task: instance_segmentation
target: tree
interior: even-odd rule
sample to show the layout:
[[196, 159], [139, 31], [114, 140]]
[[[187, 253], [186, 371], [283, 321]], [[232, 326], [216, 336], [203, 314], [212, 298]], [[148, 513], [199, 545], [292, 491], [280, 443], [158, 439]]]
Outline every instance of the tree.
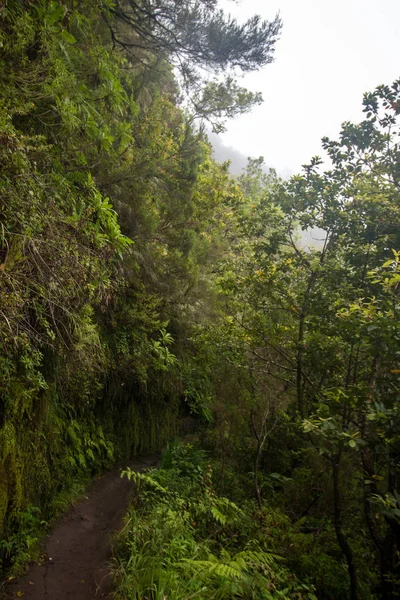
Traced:
[[218, 119], [224, 116], [228, 117], [250, 110], [253, 105], [261, 102], [261, 94], [254, 94], [237, 85], [235, 75], [239, 72], [248, 72], [257, 70], [272, 61], [276, 42], [281, 31], [282, 23], [278, 15], [271, 21], [262, 20], [257, 14], [241, 24], [218, 8], [216, 0], [186, 0], [179, 2], [172, 0], [117, 0], [116, 4], [103, 12], [111, 33], [114, 43], [124, 48], [162, 56], [175, 67], [180, 76], [181, 86], [188, 96], [192, 114], [196, 117], [209, 120], [217, 127]]
[[[325, 494], [326, 505], [319, 509], [325, 516], [327, 508], [349, 575], [349, 594], [352, 599], [366, 597], [365, 565], [359, 547], [363, 543], [380, 574], [380, 592], [385, 599], [393, 598], [399, 579], [399, 501], [397, 488], [399, 479], [398, 399], [400, 388], [398, 378], [398, 333], [395, 325], [398, 312], [399, 184], [399, 155], [397, 145], [400, 81], [390, 86], [382, 86], [364, 97], [365, 120], [357, 125], [345, 122], [339, 141], [323, 140], [332, 164], [325, 172], [320, 170], [321, 159], [314, 158], [301, 175], [292, 178], [289, 182], [269, 181], [260, 186], [261, 179], [241, 178], [250, 194], [249, 202], [238, 211], [238, 228], [232, 241], [235, 251], [220, 281], [236, 331], [229, 343], [237, 348], [247, 347], [247, 356], [242, 352], [241, 362], [283, 384], [282, 400], [294, 426], [302, 422], [307, 461], [324, 462], [330, 492]], [[298, 240], [300, 230], [317, 228], [325, 234], [322, 248], [304, 248]], [[360, 523], [360, 535], [354, 530], [354, 522]]]

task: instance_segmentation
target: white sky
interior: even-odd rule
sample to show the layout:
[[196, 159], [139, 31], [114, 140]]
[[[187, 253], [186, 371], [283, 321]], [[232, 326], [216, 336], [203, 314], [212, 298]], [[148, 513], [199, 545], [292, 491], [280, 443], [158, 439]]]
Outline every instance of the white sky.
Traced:
[[247, 75], [240, 83], [249, 89], [262, 92], [265, 102], [250, 113], [229, 122], [227, 131], [221, 137], [224, 144], [235, 148], [247, 156], [264, 156], [267, 165], [276, 168], [280, 173], [297, 172], [314, 154], [322, 155], [320, 139], [326, 135], [333, 138], [338, 136], [342, 122], [348, 120], [357, 122], [362, 119], [361, 105], [363, 93], [372, 90], [381, 83], [389, 84], [400, 77], [400, 0], [243, 0], [237, 4], [228, 0], [221, 0], [220, 6], [241, 20], [256, 13], [270, 20], [279, 10], [283, 21], [282, 36], [276, 47], [275, 62], [267, 66], [260, 72]]

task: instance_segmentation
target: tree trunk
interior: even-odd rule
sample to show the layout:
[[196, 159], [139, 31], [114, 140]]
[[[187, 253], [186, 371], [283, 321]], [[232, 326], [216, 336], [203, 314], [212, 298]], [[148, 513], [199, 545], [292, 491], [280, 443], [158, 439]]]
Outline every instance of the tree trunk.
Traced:
[[342, 510], [340, 486], [340, 481], [339, 476], [340, 468], [341, 452], [340, 452], [332, 458], [333, 488], [334, 512], [334, 527], [338, 543], [346, 559], [348, 567], [350, 582], [351, 600], [359, 600], [357, 575], [354, 561], [354, 557], [346, 536], [342, 528]]
[[[266, 440], [266, 436], [262, 439], [256, 428], [254, 421], [254, 413], [252, 408], [250, 415], [251, 425], [255, 437], [257, 441], [257, 448], [255, 461], [254, 472], [254, 482], [255, 494], [258, 506], [261, 511], [262, 505], [262, 501], [261, 490], [260, 490], [258, 477], [259, 471], [259, 465], [263, 446]], [[263, 419], [262, 427], [264, 428], [265, 424], [265, 420]]]
[[257, 452], [255, 463], [254, 479], [255, 493], [258, 506], [261, 511], [262, 505], [262, 500], [261, 491], [259, 485], [258, 475], [259, 471], [259, 465], [261, 454], [262, 448], [259, 443], [258, 445]]

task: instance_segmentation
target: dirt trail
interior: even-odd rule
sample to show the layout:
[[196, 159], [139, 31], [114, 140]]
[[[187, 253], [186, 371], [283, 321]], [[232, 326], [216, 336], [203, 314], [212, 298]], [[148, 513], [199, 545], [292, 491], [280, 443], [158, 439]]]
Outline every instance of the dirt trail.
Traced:
[[[133, 483], [120, 476], [120, 469], [115, 469], [95, 481], [88, 490], [84, 498], [69, 510], [51, 532], [47, 539], [45, 551], [48, 558], [44, 564], [32, 566], [27, 575], [11, 583], [7, 589], [7, 598], [21, 598], [25, 600], [98, 600], [109, 595], [110, 577], [108, 565], [111, 555], [111, 534], [121, 528], [128, 504], [133, 492]], [[134, 470], [141, 470], [157, 463], [157, 457], [153, 455], [130, 460], [128, 465]]]

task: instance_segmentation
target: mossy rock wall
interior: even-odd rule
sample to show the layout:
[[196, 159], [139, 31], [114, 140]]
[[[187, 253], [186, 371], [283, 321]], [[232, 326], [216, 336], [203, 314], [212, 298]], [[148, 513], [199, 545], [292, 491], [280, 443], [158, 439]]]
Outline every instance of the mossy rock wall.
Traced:
[[0, 433], [0, 544], [0, 557], [4, 565], [9, 566], [14, 554], [24, 548], [24, 537], [28, 538], [42, 521], [49, 521], [54, 514], [57, 498], [78, 481], [122, 462], [130, 456], [143, 452], [159, 450], [174, 434], [176, 429], [178, 401], [165, 397], [160, 399], [136, 398], [125, 393], [118, 398], [101, 397], [87, 410], [78, 410], [61, 404], [56, 394], [51, 398], [47, 398], [48, 408], [44, 412], [38, 400], [38, 409], [16, 423], [6, 418]]

